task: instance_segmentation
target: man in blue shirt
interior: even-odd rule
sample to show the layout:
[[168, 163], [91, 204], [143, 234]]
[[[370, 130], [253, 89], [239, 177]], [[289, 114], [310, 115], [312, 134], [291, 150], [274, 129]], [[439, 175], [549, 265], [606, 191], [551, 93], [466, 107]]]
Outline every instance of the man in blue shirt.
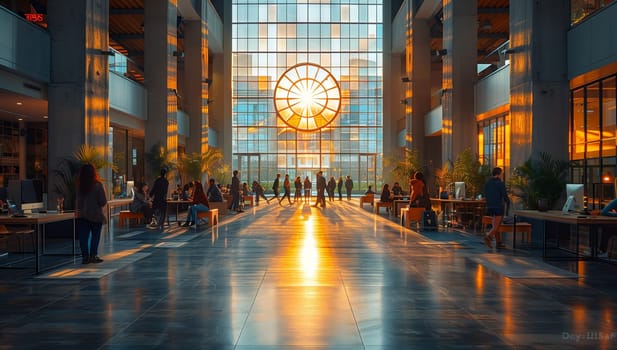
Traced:
[[492, 248], [492, 237], [496, 237], [496, 248], [501, 249], [506, 247], [501, 240], [501, 235], [498, 231], [499, 227], [501, 224], [505, 211], [505, 204], [509, 205], [510, 201], [506, 191], [505, 183], [502, 181], [503, 171], [501, 168], [497, 167], [492, 170], [492, 177], [487, 182], [484, 187], [484, 193], [486, 200], [487, 215], [492, 217], [492, 229], [484, 236], [483, 240], [487, 247]]

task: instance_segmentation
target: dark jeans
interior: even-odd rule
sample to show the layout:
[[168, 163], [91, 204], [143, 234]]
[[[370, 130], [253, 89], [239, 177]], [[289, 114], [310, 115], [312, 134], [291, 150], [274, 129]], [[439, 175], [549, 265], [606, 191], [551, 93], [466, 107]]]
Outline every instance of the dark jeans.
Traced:
[[88, 220], [80, 218], [76, 220], [76, 229], [79, 237], [81, 253], [83, 257], [98, 255], [98, 247], [101, 235], [102, 223], [97, 223], [89, 221]]
[[153, 205], [153, 214], [157, 221], [157, 225], [161, 228], [163, 228], [167, 214], [166, 216], [167, 210], [167, 204], [166, 202], [164, 203], [157, 203]]

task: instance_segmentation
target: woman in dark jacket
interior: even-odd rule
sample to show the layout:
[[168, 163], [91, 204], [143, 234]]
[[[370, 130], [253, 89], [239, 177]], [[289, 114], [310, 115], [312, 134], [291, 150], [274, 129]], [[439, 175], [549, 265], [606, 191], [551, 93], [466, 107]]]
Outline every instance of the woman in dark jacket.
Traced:
[[149, 188], [146, 183], [142, 183], [137, 185], [134, 197], [130, 207], [130, 211], [134, 213], [143, 213], [147, 226], [151, 223], [153, 215], [152, 204], [151, 200], [148, 194]]
[[209, 203], [204, 191], [202, 184], [198, 181], [194, 181], [193, 205], [188, 209], [187, 221], [180, 226], [187, 227], [197, 223], [197, 216], [198, 212], [204, 212], [209, 211]]
[[82, 264], [95, 263], [104, 262], [98, 255], [98, 248], [102, 226], [106, 220], [103, 209], [107, 203], [105, 188], [99, 178], [95, 168], [92, 164], [86, 164], [81, 167], [77, 181], [77, 197], [76, 224], [82, 257]]

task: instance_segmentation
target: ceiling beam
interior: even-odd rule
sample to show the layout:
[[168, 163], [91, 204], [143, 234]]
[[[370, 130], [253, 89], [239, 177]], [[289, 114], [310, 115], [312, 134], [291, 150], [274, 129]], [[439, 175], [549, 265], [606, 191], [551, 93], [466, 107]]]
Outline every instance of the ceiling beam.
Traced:
[[144, 15], [144, 8], [112, 8], [108, 11], [110, 15]]
[[509, 13], [509, 7], [499, 8], [488, 8], [480, 7], [477, 9], [477, 13], [480, 14], [505, 14]]
[[131, 40], [142, 40], [144, 39], [144, 35], [143, 33], [135, 34], [120, 33], [116, 34], [110, 34], [110, 38], [116, 41]]

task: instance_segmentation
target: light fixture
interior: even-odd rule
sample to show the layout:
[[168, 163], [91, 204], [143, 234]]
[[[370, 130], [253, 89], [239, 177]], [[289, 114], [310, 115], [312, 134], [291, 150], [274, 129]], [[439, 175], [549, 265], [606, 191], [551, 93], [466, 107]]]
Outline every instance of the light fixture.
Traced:
[[443, 49], [439, 50], [435, 50], [431, 52], [431, 56], [437, 56], [435, 57], [443, 56], [447, 55], [448, 52], [447, 49]]
[[20, 106], [24, 104], [20, 101], [19, 100], [16, 104]]
[[48, 117], [49, 116], [45, 115], [44, 114], [43, 119], [48, 119]]
[[602, 175], [602, 180], [601, 178], [602, 183], [606, 184], [607, 183], [612, 183], [613, 181], [613, 176], [611, 172], [608, 171], [603, 174]]

